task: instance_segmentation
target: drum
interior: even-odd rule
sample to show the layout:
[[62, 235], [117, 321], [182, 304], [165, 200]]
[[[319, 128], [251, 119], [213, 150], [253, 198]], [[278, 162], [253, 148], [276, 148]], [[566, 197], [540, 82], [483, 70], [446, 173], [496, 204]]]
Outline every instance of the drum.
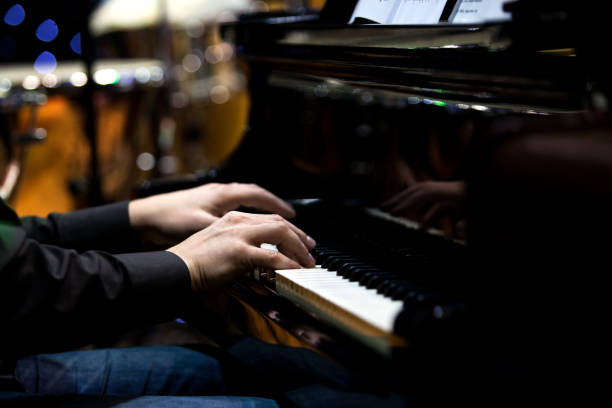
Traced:
[[0, 196], [5, 202], [13, 199], [22, 176], [23, 164], [27, 145], [44, 140], [46, 135], [44, 129], [36, 128], [36, 116], [38, 107], [46, 102], [46, 96], [36, 91], [13, 91], [10, 79], [15, 79], [14, 70], [0, 70]]
[[136, 8], [129, 18], [121, 17], [125, 12], [124, 6], [113, 10], [113, 0], [94, 13], [91, 24], [99, 54], [106, 58], [149, 58], [156, 55], [163, 62], [165, 77], [156, 100], [149, 105], [151, 121], [146, 127], [150, 130], [150, 137], [153, 142], [153, 150], [143, 151], [137, 154], [139, 168], [150, 168], [149, 175], [156, 178], [206, 171], [223, 163], [240, 143], [246, 124], [249, 107], [245, 76], [239, 69], [234, 58], [234, 48], [221, 40], [217, 24], [220, 19], [231, 18], [231, 14], [250, 2], [243, 0], [229, 0], [218, 2], [201, 2], [203, 7], [196, 7], [190, 12], [182, 6], [191, 7], [199, 2], [195, 1], [167, 2], [166, 15], [156, 8], [160, 2], [143, 2], [132, 6]]
[[[66, 212], [88, 205], [88, 189], [90, 184], [91, 154], [90, 140], [85, 133], [85, 105], [87, 101], [83, 99], [83, 87], [89, 81], [94, 81], [97, 89], [94, 98], [97, 127], [97, 145], [99, 170], [102, 175], [101, 186], [105, 201], [129, 198], [133, 184], [146, 177], [146, 171], [140, 171], [136, 165], [138, 152], [153, 150], [149, 131], [142, 124], [144, 115], [150, 115], [148, 106], [156, 98], [164, 77], [163, 68], [156, 59], [132, 59], [128, 60], [101, 60], [94, 64], [92, 78], [87, 77], [84, 64], [77, 62], [59, 63], [53, 72], [43, 75], [27, 64], [0, 67], [0, 84], [5, 84], [2, 101], [4, 126], [7, 130], [3, 132], [3, 146], [13, 146], [4, 148], [5, 194], [19, 214], [45, 215], [52, 211]], [[15, 186], [8, 188], [19, 173], [19, 193], [15, 194]], [[33, 143], [45, 139], [43, 143]]]

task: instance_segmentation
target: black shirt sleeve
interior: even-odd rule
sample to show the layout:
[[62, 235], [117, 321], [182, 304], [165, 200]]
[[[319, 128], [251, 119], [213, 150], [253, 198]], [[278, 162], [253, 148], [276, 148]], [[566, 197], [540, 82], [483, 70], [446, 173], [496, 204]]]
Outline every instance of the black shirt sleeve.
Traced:
[[138, 242], [130, 226], [127, 202], [118, 203], [65, 214], [53, 214], [46, 218], [27, 217], [19, 219], [13, 210], [0, 199], [0, 350], [0, 360], [10, 361], [19, 356], [72, 349], [111, 336], [128, 329], [169, 320], [178, 316], [188, 302], [192, 300], [189, 273], [183, 260], [172, 253], [164, 251], [131, 253], [114, 255], [106, 251], [127, 251]]
[[26, 237], [26, 232], [13, 229], [12, 234], [21, 244], [12, 246], [13, 256], [2, 255], [6, 264], [0, 266], [0, 323], [3, 329], [0, 340], [3, 344], [0, 350], [5, 357], [14, 357], [36, 353], [61, 351], [84, 345], [104, 337], [132, 328], [165, 321], [176, 317], [191, 297], [190, 279], [186, 266], [180, 258], [170, 252], [162, 251], [114, 255], [99, 251], [77, 252], [77, 251], [39, 243]]
[[135, 231], [131, 228], [128, 210], [129, 201], [125, 201], [111, 204], [79, 210], [63, 214], [53, 213], [46, 218], [34, 217], [21, 217], [21, 223], [28, 237], [41, 243], [55, 245], [76, 250], [80, 252], [95, 249], [115, 253], [137, 251], [142, 249], [141, 242]]
[[126, 202], [103, 206], [61, 215], [56, 213], [46, 218], [20, 218], [0, 199], [0, 349], [0, 360], [9, 361], [19, 356], [72, 349], [111, 336], [128, 329], [169, 320], [177, 317], [187, 303], [192, 300], [190, 278], [186, 265], [178, 256], [166, 251], [130, 253], [115, 255], [100, 249], [127, 251], [135, 239], [130, 226]]

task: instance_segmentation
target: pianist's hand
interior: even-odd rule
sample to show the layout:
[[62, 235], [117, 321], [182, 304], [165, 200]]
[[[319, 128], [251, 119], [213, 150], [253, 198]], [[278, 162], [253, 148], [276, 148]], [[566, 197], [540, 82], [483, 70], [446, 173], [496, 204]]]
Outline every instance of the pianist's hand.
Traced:
[[129, 205], [129, 214], [132, 227], [141, 232], [147, 240], [160, 245], [171, 245], [208, 226], [228, 212], [242, 206], [250, 207], [272, 213], [278, 214], [286, 218], [292, 218], [296, 213], [290, 205], [268, 191], [254, 184], [241, 184], [237, 183], [225, 184], [212, 183], [194, 188], [170, 193], [157, 195], [132, 201]]
[[[309, 253], [316, 243], [302, 231], [278, 215], [249, 214], [232, 211], [213, 223], [210, 227], [200, 231], [168, 250], [182, 258], [188, 267], [194, 292], [215, 291], [223, 288], [244, 273], [258, 267], [273, 269], [298, 269], [302, 267], [314, 267], [315, 261]], [[279, 252], [260, 248], [261, 243], [268, 243], [276, 245]]]
[[397, 194], [382, 204], [381, 207], [392, 214], [414, 219], [420, 223], [420, 228], [425, 229], [429, 228], [441, 214], [450, 209], [459, 209], [463, 204], [465, 196], [466, 184], [462, 181], [425, 181], [416, 183]]

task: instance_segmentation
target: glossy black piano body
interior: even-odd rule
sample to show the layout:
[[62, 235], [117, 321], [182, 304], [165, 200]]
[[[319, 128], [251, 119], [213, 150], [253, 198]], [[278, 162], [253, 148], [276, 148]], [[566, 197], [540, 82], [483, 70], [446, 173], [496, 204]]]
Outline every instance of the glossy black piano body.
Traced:
[[[544, 266], [553, 252], [546, 243], [539, 252], [535, 240], [521, 240], [519, 230], [544, 242], [559, 232], [551, 216], [541, 204], [531, 213], [527, 195], [548, 185], [548, 179], [525, 190], [510, 180], [502, 193], [496, 179], [486, 177], [492, 166], [506, 176], [521, 168], [520, 155], [506, 167], [494, 167], [497, 149], [516, 135], [572, 129], [589, 129], [597, 106], [597, 70], [591, 69], [592, 55], [584, 55], [584, 36], [576, 34], [576, 25], [565, 15], [518, 8], [513, 22], [467, 26], [353, 26], [331, 24], [315, 15], [279, 16], [271, 18], [251, 18], [223, 26], [224, 39], [234, 43], [247, 72], [253, 107], [244, 141], [225, 166], [196, 180], [255, 182], [288, 199], [319, 198], [314, 206], [299, 206], [296, 223], [320, 241], [359, 256], [376, 247], [385, 248], [400, 268], [427, 291], [443, 294], [448, 304], [461, 305], [450, 319], [437, 320], [430, 311], [407, 304], [395, 328], [410, 346], [398, 348], [391, 359], [379, 359], [346, 335], [318, 323], [309, 314], [291, 310], [291, 302], [279, 298], [280, 306], [272, 305], [274, 298], [239, 283], [235, 292], [259, 307], [263, 315], [290, 330], [296, 337], [330, 355], [372, 374], [376, 368], [387, 367], [387, 386], [407, 392], [455, 385], [474, 390], [481, 385], [501, 387], [539, 383], [542, 378], [566, 379], [571, 370], [559, 362], [573, 360], [582, 345], [570, 345], [557, 316], [547, 321], [541, 305], [561, 300], [571, 284], [561, 280], [554, 297], [545, 289], [552, 272]], [[404, 245], [409, 253], [411, 240], [432, 240], [413, 229], [386, 237], [387, 229], [364, 215], [364, 208], [375, 207], [412, 184], [427, 180], [468, 180], [469, 232], [466, 245], [436, 237], [426, 251], [429, 264], [419, 266], [418, 251], [407, 254], [397, 250]], [[461, 214], [450, 213], [436, 227], [452, 238]], [[587, 252], [587, 244], [566, 258], [574, 261]], [[552, 193], [540, 196], [553, 206], [560, 197]], [[594, 230], [572, 226], [571, 233], [588, 234]], [[574, 235], [562, 246], [566, 250], [581, 239]], [[557, 168], [551, 179], [563, 181], [566, 174]], [[601, 220], [604, 204], [588, 220]], [[498, 223], [513, 233], [496, 230], [496, 223], [503, 219], [512, 221]], [[529, 160], [539, 160], [527, 147], [524, 156]], [[530, 272], [529, 261], [546, 271]], [[554, 216], [571, 209], [564, 202]], [[522, 197], [514, 201], [507, 199], [511, 191]], [[489, 201], [488, 190], [500, 193]], [[294, 320], [300, 317], [308, 321], [304, 326]], [[563, 267], [557, 259], [548, 266]], [[580, 293], [570, 305], [584, 299]], [[598, 177], [609, 175], [607, 168]]]
[[[574, 56], [577, 45], [564, 24], [554, 22], [545, 30], [513, 23], [465, 26], [350, 26], [317, 20], [317, 16], [306, 15], [244, 21], [224, 26], [224, 38], [236, 44], [238, 54], [246, 64], [253, 104], [245, 141], [223, 170], [225, 180], [255, 180], [290, 198], [317, 197], [359, 198], [378, 203], [416, 179], [448, 180], [462, 178], [468, 146], [473, 136], [485, 132], [501, 116], [527, 117], [541, 115], [572, 115], [581, 112], [586, 97], [587, 75], [582, 61]], [[526, 42], [532, 36], [539, 41]]]

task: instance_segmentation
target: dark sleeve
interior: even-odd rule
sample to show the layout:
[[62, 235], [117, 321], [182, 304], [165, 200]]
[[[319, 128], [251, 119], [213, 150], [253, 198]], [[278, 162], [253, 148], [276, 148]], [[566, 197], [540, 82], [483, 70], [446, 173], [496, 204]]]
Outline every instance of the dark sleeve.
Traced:
[[0, 352], [7, 358], [35, 353], [52, 352], [70, 349], [93, 342], [128, 329], [165, 321], [175, 318], [191, 298], [190, 280], [186, 265], [178, 256], [166, 251], [150, 252], [116, 255], [98, 251], [80, 252], [40, 243], [27, 237], [24, 228], [0, 223], [0, 322], [2, 329]]
[[53, 213], [46, 218], [34, 217], [22, 217], [21, 222], [28, 237], [44, 244], [50, 244], [82, 251], [97, 249], [115, 253], [137, 251], [142, 249], [140, 240], [130, 224], [128, 209], [129, 201], [111, 204], [79, 210], [63, 214]]

